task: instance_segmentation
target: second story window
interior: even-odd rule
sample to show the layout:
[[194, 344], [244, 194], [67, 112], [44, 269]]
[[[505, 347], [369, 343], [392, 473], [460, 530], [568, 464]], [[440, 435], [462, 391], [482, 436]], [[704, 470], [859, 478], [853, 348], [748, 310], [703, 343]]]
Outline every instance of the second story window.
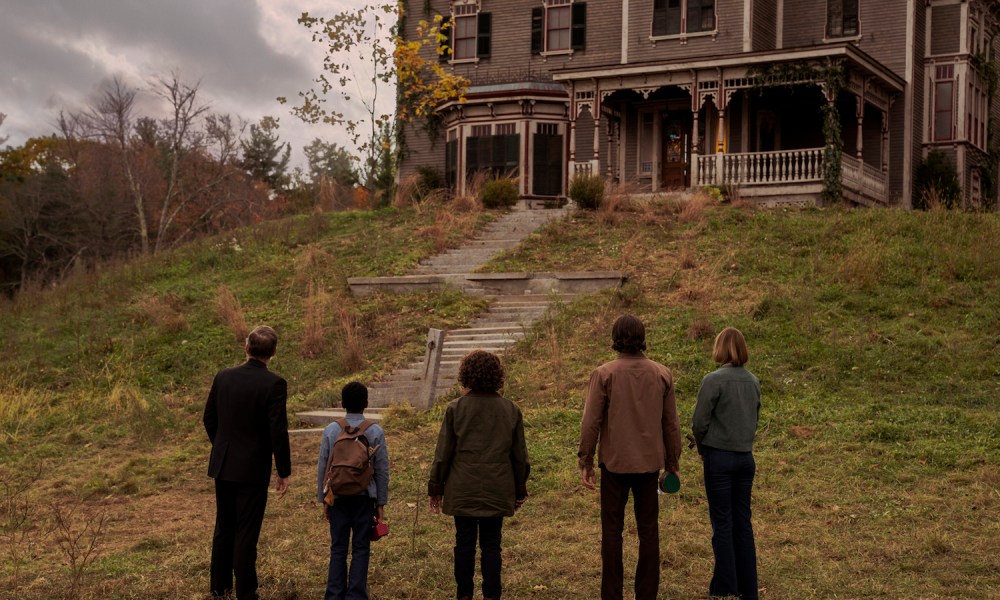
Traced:
[[442, 43], [446, 45], [445, 51], [440, 56], [443, 61], [472, 61], [490, 56], [491, 48], [491, 13], [480, 12], [478, 2], [471, 2], [459, 1], [453, 4], [451, 16], [446, 18], [447, 26], [444, 31], [447, 39]]
[[569, 0], [544, 0], [544, 6], [532, 8], [531, 23], [531, 45], [533, 54], [556, 53], [566, 53], [585, 49], [586, 31], [586, 3]]
[[664, 36], [715, 31], [715, 0], [653, 0], [652, 36]]
[[859, 35], [859, 0], [827, 0], [827, 29], [826, 33], [828, 38], [852, 37]]
[[935, 66], [935, 79], [933, 89], [933, 109], [934, 113], [932, 139], [936, 141], [946, 141], [954, 139], [954, 97], [955, 93], [954, 78], [954, 65], [949, 64]]

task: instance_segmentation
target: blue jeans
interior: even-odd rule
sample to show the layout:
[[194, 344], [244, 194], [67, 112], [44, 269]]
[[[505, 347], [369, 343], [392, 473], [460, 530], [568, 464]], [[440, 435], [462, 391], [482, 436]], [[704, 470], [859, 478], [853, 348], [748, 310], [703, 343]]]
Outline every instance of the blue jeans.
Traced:
[[[367, 495], [336, 497], [333, 507], [327, 507], [330, 523], [331, 540], [330, 560], [325, 600], [369, 600], [367, 580], [369, 563], [372, 524], [375, 511], [375, 500]], [[347, 559], [349, 545], [351, 555], [350, 568], [348, 572]]]
[[502, 556], [501, 552], [503, 517], [473, 517], [455, 516], [456, 534], [456, 544], [454, 548], [454, 571], [457, 587], [456, 598], [473, 597], [474, 589], [473, 583], [477, 537], [481, 551], [482, 592], [485, 599], [500, 599], [502, 592], [501, 576], [502, 564]]
[[715, 560], [715, 566], [709, 589], [709, 596], [737, 596], [745, 600], [756, 600], [758, 596], [758, 587], [755, 546], [751, 521], [751, 493], [755, 470], [755, 462], [751, 452], [733, 452], [707, 447], [703, 448], [703, 464], [705, 484], [713, 533], [712, 542]]

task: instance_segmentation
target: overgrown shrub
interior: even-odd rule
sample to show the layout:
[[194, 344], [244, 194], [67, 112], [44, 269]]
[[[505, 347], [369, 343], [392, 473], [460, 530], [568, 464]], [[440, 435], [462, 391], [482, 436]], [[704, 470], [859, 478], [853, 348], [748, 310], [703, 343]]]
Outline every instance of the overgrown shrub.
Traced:
[[488, 209], [492, 209], [510, 207], [516, 204], [519, 198], [516, 182], [510, 178], [499, 178], [492, 180], [486, 181], [481, 188], [479, 194], [479, 199], [483, 206]]
[[588, 176], [579, 176], [573, 179], [570, 185], [569, 192], [570, 198], [574, 200], [580, 208], [590, 210], [597, 210], [600, 206], [603, 200], [604, 194], [604, 179], [598, 175], [590, 175]]
[[426, 166], [420, 166], [416, 168], [418, 177], [413, 193], [413, 199], [419, 201], [432, 192], [445, 187], [445, 182], [441, 172], [432, 167]]
[[914, 208], [926, 210], [937, 206], [949, 209], [958, 207], [961, 199], [961, 189], [956, 168], [943, 152], [935, 150], [928, 153], [927, 157], [918, 165], [915, 175], [917, 192], [914, 196]]

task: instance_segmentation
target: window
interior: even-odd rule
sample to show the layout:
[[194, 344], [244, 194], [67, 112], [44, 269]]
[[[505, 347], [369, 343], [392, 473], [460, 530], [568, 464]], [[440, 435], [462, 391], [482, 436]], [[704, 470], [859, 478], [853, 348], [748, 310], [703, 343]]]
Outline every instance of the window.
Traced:
[[662, 36], [711, 31], [715, 31], [715, 0], [654, 0], [652, 32], [653, 36]]
[[828, 0], [827, 23], [827, 38], [853, 37], [859, 35], [859, 11], [858, 6], [859, 0]]
[[512, 176], [516, 176], [519, 170], [520, 148], [520, 137], [516, 132], [516, 124], [497, 124], [496, 133], [491, 135], [492, 125], [478, 125], [472, 127], [471, 136], [466, 139], [466, 168], [467, 176], [471, 177], [477, 172], [487, 172], [492, 178]]
[[715, 31], [715, 0], [653, 0], [652, 36], [664, 36]]
[[933, 109], [934, 111], [932, 140], [937, 141], [953, 140], [954, 118], [954, 65], [940, 65], [935, 67], [935, 79], [933, 89]]
[[444, 19], [447, 25], [444, 29], [445, 39], [441, 42], [445, 46], [444, 52], [439, 55], [441, 62], [475, 60], [489, 57], [491, 52], [491, 14], [479, 11], [478, 3], [473, 2], [455, 2], [452, 7], [452, 14]]
[[544, 7], [532, 8], [531, 25], [531, 45], [533, 54], [552, 53], [567, 53], [585, 49], [586, 27], [586, 3], [569, 0], [544, 0]]

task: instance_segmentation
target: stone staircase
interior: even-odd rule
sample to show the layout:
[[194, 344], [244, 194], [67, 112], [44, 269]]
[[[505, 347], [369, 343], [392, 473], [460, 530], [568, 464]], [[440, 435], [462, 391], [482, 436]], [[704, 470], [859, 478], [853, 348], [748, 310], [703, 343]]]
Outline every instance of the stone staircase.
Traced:
[[[525, 293], [513, 295], [495, 295], [485, 311], [464, 328], [445, 331], [435, 394], [438, 398], [457, 385], [458, 367], [462, 357], [470, 351], [480, 349], [500, 354], [525, 336], [532, 323], [539, 319], [554, 303], [567, 302], [576, 296], [572, 293], [554, 293], [542, 294]], [[571, 209], [536, 209], [518, 208], [485, 227], [477, 236], [460, 247], [427, 259], [412, 271], [412, 275], [442, 275], [470, 273], [506, 249], [515, 247], [529, 235], [544, 225], [569, 213]], [[426, 365], [422, 356], [369, 386], [370, 417], [378, 420], [382, 408], [401, 402], [412, 403], [420, 396]], [[344, 414], [342, 410], [324, 409], [296, 414], [300, 421], [323, 426]], [[485, 294], [482, 287], [471, 286], [463, 289], [472, 294]]]
[[451, 249], [422, 261], [412, 272], [413, 275], [424, 275], [469, 273], [486, 263], [504, 250], [516, 247], [530, 234], [553, 220], [560, 218], [568, 214], [568, 208], [552, 209], [528, 209], [520, 208], [512, 211], [486, 226], [476, 237], [457, 248]]

